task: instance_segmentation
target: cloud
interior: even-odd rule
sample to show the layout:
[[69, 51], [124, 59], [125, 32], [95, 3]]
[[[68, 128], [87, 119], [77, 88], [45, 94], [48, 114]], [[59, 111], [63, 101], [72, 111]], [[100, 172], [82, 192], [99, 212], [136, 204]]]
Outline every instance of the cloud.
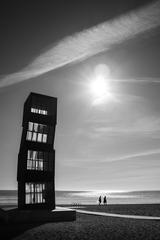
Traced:
[[141, 84], [146, 83], [160, 83], [160, 77], [147, 77], [143, 78], [134, 78], [128, 79], [130, 78], [126, 79], [113, 79], [114, 82], [120, 82], [135, 83], [143, 83]]
[[[147, 156], [160, 154], [160, 149], [153, 149], [155, 150], [150, 150], [142, 152], [136, 153], [128, 154], [113, 158], [107, 159], [107, 163], [109, 160], [109, 162], [118, 161], [131, 159], [140, 157], [144, 157]], [[104, 162], [106, 161], [105, 159]]]
[[107, 124], [103, 126], [100, 123], [100, 125], [95, 127], [94, 132], [97, 133], [104, 135], [105, 134], [109, 134], [115, 136], [119, 135], [122, 136], [122, 134], [152, 134], [150, 135], [154, 134], [159, 135], [160, 129], [160, 118], [152, 116], [153, 117], [142, 117], [132, 122], [129, 121], [128, 123], [124, 121], [124, 122], [117, 123], [116, 125], [111, 125]]
[[154, 29], [160, 25], [159, 16], [160, 18], [160, 1], [156, 1], [147, 6], [143, 7], [136, 11], [133, 11], [125, 15], [120, 16], [115, 19], [105, 22], [91, 28], [75, 34], [71, 36], [66, 37], [57, 43], [52, 46], [49, 50], [43, 53], [39, 56], [31, 63], [25, 68], [18, 72], [1, 77], [0, 82], [0, 88], [5, 87], [28, 79], [33, 78], [58, 68], [62, 67], [68, 64], [72, 64], [87, 58], [101, 52], [103, 52], [113, 47], [114, 45], [119, 44], [125, 41], [133, 38], [147, 31]]

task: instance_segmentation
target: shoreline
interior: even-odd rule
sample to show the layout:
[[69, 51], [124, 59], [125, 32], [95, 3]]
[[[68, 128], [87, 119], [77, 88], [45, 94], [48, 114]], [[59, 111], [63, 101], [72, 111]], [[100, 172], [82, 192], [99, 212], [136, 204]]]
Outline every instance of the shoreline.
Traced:
[[64, 207], [68, 207], [76, 209], [80, 209], [88, 211], [103, 212], [108, 213], [130, 215], [136, 215], [147, 216], [151, 216], [160, 217], [160, 204], [110, 204], [106, 205], [58, 205]]

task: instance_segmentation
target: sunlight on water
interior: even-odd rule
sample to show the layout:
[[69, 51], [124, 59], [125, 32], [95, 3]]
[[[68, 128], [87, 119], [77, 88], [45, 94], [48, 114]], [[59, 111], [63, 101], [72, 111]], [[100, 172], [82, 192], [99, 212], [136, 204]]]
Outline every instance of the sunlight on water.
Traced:
[[[152, 204], [157, 203], [155, 204], [160, 204], [160, 191], [145, 191], [125, 192], [121, 192], [108, 191], [100, 190], [102, 191], [97, 190], [99, 191], [56, 191], [56, 204], [76, 204], [74, 203], [81, 204], [98, 204], [98, 198], [101, 194], [102, 197], [106, 196], [107, 198], [107, 203], [110, 204]], [[17, 192], [15, 191], [7, 191], [7, 194], [2, 191], [0, 191], [0, 205], [7, 204], [17, 204]]]
[[139, 204], [160, 203], [160, 192], [158, 191], [145, 191], [125, 192], [120, 191], [118, 192], [110, 192], [102, 190], [103, 191], [63, 191], [63, 195], [61, 191], [57, 191], [56, 196], [56, 202], [59, 204], [70, 204], [74, 203], [83, 204], [97, 204], [98, 202], [98, 197], [101, 195], [103, 198], [106, 194], [108, 204]]
[[[105, 195], [112, 197], [116, 197], [115, 196], [119, 197], [123, 196], [121, 197], [125, 197], [126, 196], [124, 195], [120, 195], [126, 193], [122, 191], [116, 192], [118, 191], [111, 191], [100, 190], [96, 191], [91, 191], [75, 192], [71, 193], [72, 196], [82, 196], [87, 198], [90, 197], [99, 197], [101, 194], [102, 196]], [[127, 198], [129, 196], [127, 195], [126, 195]], [[130, 197], [132, 197], [131, 195]]]

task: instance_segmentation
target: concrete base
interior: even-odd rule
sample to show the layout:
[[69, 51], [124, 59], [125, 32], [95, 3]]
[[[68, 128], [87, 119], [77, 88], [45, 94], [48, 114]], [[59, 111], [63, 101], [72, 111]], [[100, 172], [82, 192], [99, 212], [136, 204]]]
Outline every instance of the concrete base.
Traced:
[[3, 207], [5, 208], [0, 208], [0, 219], [6, 223], [23, 223], [50, 222], [57, 222], [68, 221], [72, 221], [76, 220], [76, 211], [74, 210], [68, 209], [66, 208], [56, 207], [56, 209], [52, 210], [20, 210], [17, 208], [11, 208]]

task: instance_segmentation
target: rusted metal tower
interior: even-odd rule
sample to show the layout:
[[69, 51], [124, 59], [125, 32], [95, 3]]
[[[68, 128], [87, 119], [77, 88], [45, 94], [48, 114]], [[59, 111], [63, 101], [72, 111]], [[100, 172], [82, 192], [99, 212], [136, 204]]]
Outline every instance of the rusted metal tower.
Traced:
[[53, 148], [55, 135], [55, 131], [57, 115], [57, 98], [35, 93], [31, 93], [28, 97], [24, 105], [23, 120], [22, 126], [23, 128], [20, 147], [18, 158], [18, 169], [17, 173], [18, 189], [18, 209], [55, 209], [55, 151]]

